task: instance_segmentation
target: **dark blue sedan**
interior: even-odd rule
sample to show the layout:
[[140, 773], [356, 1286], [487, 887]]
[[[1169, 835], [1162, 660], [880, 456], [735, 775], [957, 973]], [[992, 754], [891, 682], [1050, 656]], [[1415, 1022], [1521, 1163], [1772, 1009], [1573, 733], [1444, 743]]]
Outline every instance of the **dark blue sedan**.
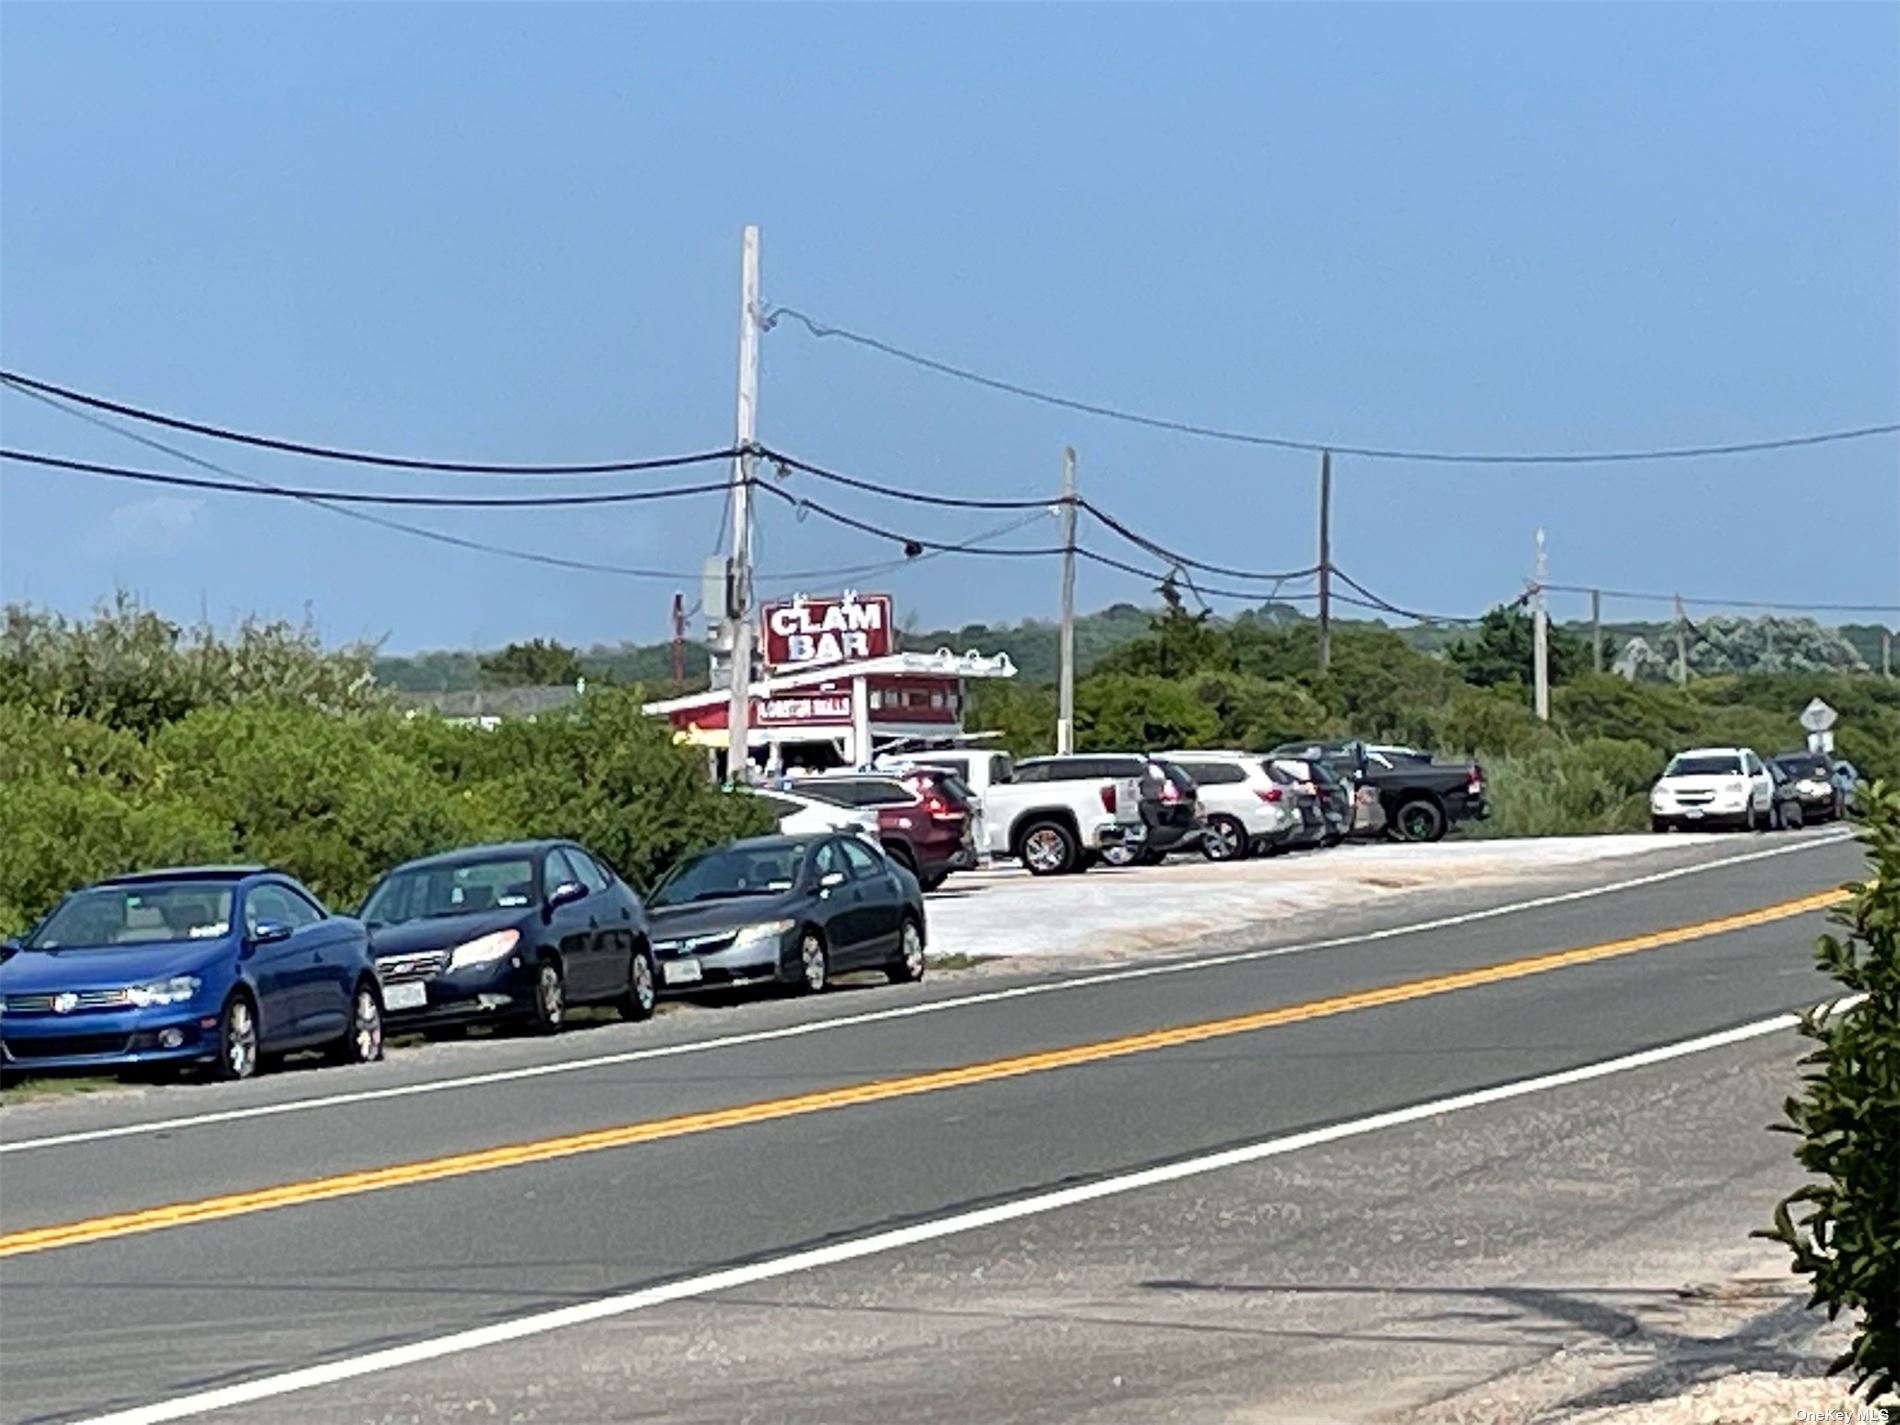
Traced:
[[630, 887], [600, 858], [571, 841], [544, 840], [471, 846], [406, 863], [384, 875], [361, 907], [385, 992], [385, 1009], [392, 1027], [432, 1029], [483, 1022], [518, 1024], [549, 1034], [561, 1030], [571, 1005], [609, 1004], [630, 1020], [644, 1020], [655, 1011], [656, 981], [643, 904]]
[[261, 867], [198, 867], [133, 874], [110, 879], [67, 896], [23, 941], [7, 941], [0, 967], [0, 1063], [9, 1072], [203, 1061], [222, 1079], [252, 1076], [264, 1055], [322, 1047], [335, 1062], [373, 1062], [383, 1053], [382, 992], [361, 922], [329, 913], [305, 887], [284, 872]]

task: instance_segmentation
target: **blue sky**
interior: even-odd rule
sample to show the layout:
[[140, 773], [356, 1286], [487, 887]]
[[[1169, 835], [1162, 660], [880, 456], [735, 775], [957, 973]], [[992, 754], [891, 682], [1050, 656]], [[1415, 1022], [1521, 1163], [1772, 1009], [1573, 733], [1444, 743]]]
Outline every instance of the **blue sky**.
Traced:
[[[740, 226], [762, 224], [765, 297], [949, 360], [1088, 399], [1199, 422], [1350, 443], [1477, 449], [1624, 447], [1739, 440], [1890, 421], [1900, 409], [1900, 11], [1889, 5], [616, 6], [46, 5], [0, 7], [0, 346], [8, 366], [138, 403], [259, 430], [382, 450], [508, 461], [595, 459], [713, 447], [731, 440]], [[1553, 580], [1715, 597], [1890, 603], [1900, 599], [1900, 444], [1890, 439], [1700, 463], [1530, 469], [1337, 462], [1335, 555], [1343, 568], [1402, 605], [1468, 614], [1519, 590], [1539, 522], [1549, 529]], [[313, 614], [326, 635], [409, 649], [545, 635], [576, 642], [660, 636], [675, 583], [546, 570], [426, 544], [300, 506], [213, 494], [198, 498], [11, 467], [0, 471], [0, 595], [80, 611], [120, 583], [174, 615]], [[760, 436], [816, 462], [919, 487], [1003, 496], [1057, 488], [1061, 446], [1078, 447], [1083, 490], [1156, 539], [1217, 563], [1283, 569], [1313, 557], [1314, 460], [1138, 430], [977, 390], [781, 326], [765, 338]], [[612, 563], [692, 571], [714, 543], [719, 507], [707, 500], [595, 513], [430, 512], [415, 518], [461, 535]], [[1057, 570], [1037, 561], [943, 559], [875, 581], [925, 624], [1051, 614]], [[764, 573], [877, 561], [890, 547], [767, 504], [758, 537]], [[129, 465], [179, 466], [11, 394], [0, 399], [6, 443]], [[198, 445], [244, 473], [287, 481], [448, 491], [451, 480], [339, 470]], [[993, 529], [1002, 515], [929, 513], [813, 487], [865, 517], [946, 539]], [[1140, 579], [1084, 567], [1082, 606], [1147, 595]]]

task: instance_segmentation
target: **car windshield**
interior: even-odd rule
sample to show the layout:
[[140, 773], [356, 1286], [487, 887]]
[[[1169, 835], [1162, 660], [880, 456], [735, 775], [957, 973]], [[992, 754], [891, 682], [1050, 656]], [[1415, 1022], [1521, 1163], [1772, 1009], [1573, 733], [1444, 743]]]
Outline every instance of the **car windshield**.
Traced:
[[422, 919], [528, 907], [537, 903], [535, 860], [528, 855], [501, 858], [490, 857], [398, 868], [375, 888], [361, 911], [361, 918], [373, 925], [392, 925]]
[[729, 898], [776, 895], [794, 887], [806, 850], [800, 842], [759, 845], [739, 844], [715, 849], [681, 862], [664, 878], [647, 901], [650, 907], [664, 907]]
[[30, 948], [50, 950], [101, 949], [133, 944], [187, 941], [220, 937], [229, 933], [234, 886], [228, 881], [171, 881], [156, 883], [100, 886], [80, 891], [62, 903], [26, 942]]
[[1742, 773], [1742, 759], [1735, 754], [1684, 754], [1676, 756], [1668, 765], [1664, 775], [1671, 777], [1694, 776], [1736, 776]]
[[1825, 779], [1830, 775], [1829, 766], [1825, 758], [1806, 754], [1795, 754], [1773, 758], [1773, 764], [1792, 777], [1817, 777]]

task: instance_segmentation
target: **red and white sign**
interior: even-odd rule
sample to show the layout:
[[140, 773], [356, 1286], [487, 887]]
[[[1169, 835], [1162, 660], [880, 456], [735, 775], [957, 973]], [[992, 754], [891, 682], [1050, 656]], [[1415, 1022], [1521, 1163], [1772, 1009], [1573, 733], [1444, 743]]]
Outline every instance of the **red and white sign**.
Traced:
[[841, 596], [812, 598], [800, 595], [787, 602], [769, 603], [762, 607], [762, 659], [773, 671], [868, 660], [892, 653], [895, 645], [892, 601], [889, 595], [861, 595], [848, 591]]

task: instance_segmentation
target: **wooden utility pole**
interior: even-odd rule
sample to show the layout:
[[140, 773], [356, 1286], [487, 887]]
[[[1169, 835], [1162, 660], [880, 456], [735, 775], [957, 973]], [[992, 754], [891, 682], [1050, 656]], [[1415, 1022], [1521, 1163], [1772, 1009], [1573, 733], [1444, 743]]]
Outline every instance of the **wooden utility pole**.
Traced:
[[1882, 675], [1889, 678], [1893, 677], [1892, 664], [1892, 634], [1890, 630], [1882, 629]]
[[1330, 664], [1330, 579], [1331, 569], [1330, 546], [1330, 512], [1331, 478], [1330, 451], [1322, 451], [1320, 474], [1318, 549], [1318, 588], [1317, 611], [1318, 627], [1317, 670], [1322, 676], [1328, 672]]
[[1675, 597], [1675, 628], [1677, 643], [1677, 665], [1676, 680], [1679, 686], [1686, 686], [1688, 678], [1687, 653], [1687, 620], [1680, 595]]
[[742, 278], [736, 428], [738, 452], [733, 461], [730, 490], [731, 555], [726, 582], [726, 614], [730, 635], [730, 691], [727, 722], [728, 740], [727, 774], [730, 781], [746, 780], [749, 768], [749, 718], [753, 644], [750, 599], [750, 499], [756, 426], [759, 361], [759, 228], [747, 224], [742, 237]]
[[1591, 592], [1591, 609], [1593, 660], [1593, 670], [1600, 675], [1604, 670], [1604, 651], [1601, 612], [1601, 590], [1593, 588]]
[[1061, 511], [1062, 559], [1059, 639], [1059, 696], [1056, 735], [1056, 753], [1066, 757], [1073, 754], [1075, 670], [1074, 643], [1074, 595], [1077, 504], [1076, 454], [1072, 447], [1065, 447], [1063, 454], [1063, 478]]
[[1548, 570], [1545, 531], [1539, 526], [1535, 536], [1534, 587], [1533, 603], [1534, 701], [1535, 714], [1539, 720], [1548, 722], [1550, 696], [1547, 591]]

